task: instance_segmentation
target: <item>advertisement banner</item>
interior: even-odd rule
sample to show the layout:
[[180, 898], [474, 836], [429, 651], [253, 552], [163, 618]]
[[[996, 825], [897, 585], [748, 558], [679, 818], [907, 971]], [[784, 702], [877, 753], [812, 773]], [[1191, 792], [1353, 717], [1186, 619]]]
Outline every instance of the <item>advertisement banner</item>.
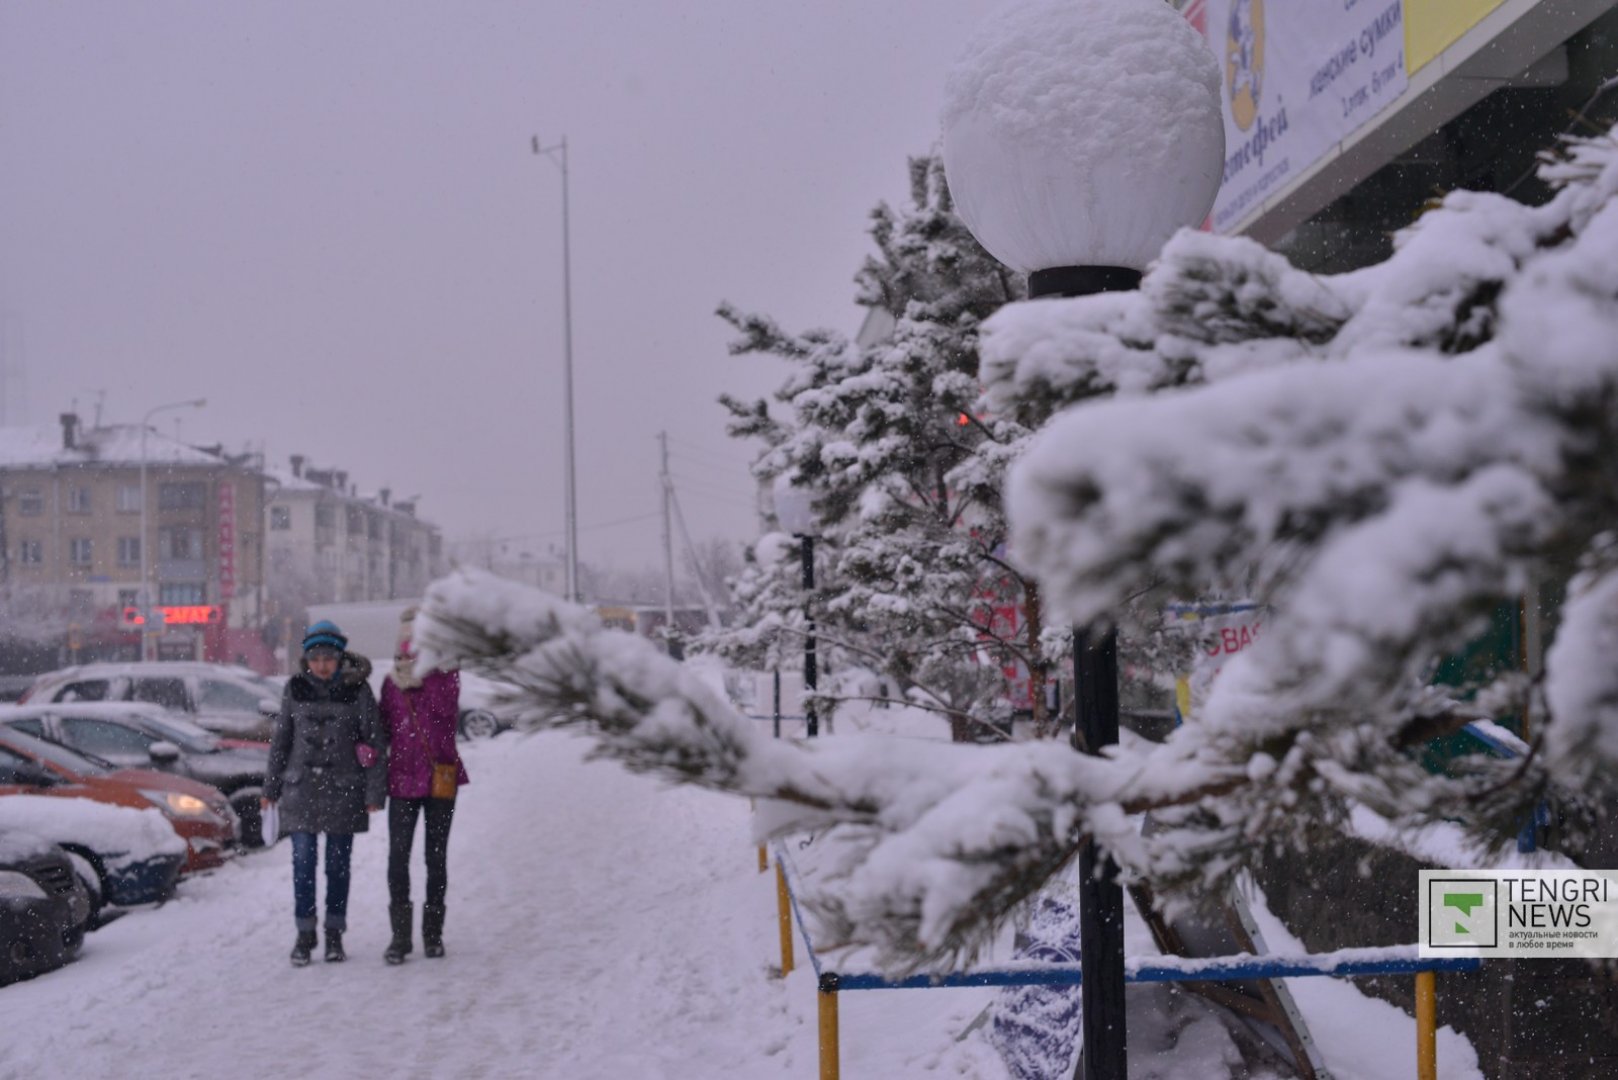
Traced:
[[1405, 57], [1404, 0], [1206, 0], [1188, 11], [1221, 62], [1227, 147], [1223, 181], [1210, 221], [1214, 232], [1228, 232], [1400, 96], [1408, 85]]
[[1503, 0], [1405, 0], [1405, 16], [1407, 24], [1407, 71], [1413, 73], [1424, 67], [1503, 2]]
[[1267, 611], [1258, 605], [1242, 601], [1222, 603], [1170, 604], [1165, 611], [1173, 624], [1183, 627], [1187, 633], [1195, 634], [1200, 642], [1190, 671], [1182, 674], [1176, 680], [1175, 710], [1178, 722], [1183, 723], [1199, 711], [1215, 679], [1230, 658], [1253, 644], [1262, 633]]

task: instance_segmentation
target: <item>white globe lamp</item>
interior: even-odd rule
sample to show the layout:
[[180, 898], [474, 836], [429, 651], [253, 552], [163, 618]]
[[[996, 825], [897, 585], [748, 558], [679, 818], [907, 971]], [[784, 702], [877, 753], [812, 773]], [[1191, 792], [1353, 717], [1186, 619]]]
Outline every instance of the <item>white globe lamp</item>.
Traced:
[[792, 483], [789, 474], [781, 474], [775, 478], [772, 488], [772, 500], [775, 517], [783, 530], [798, 536], [807, 536], [814, 534], [816, 523], [813, 508], [813, 496], [810, 490]]
[[1166, 0], [1016, 0], [991, 17], [970, 40], [947, 77], [943, 115], [943, 158], [956, 210], [980, 243], [1002, 263], [1030, 275], [1031, 295], [1066, 295], [1134, 287], [1142, 272], [1176, 230], [1205, 221], [1221, 182], [1224, 154], [1219, 64], [1201, 35]]

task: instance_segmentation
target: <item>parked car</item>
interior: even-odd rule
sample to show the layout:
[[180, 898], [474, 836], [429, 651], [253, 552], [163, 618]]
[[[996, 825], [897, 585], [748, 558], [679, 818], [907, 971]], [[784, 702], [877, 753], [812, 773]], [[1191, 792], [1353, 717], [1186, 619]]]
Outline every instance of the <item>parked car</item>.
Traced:
[[28, 691], [37, 676], [29, 675], [5, 675], [0, 677], [0, 702], [8, 702], [15, 701]]
[[[124, 906], [160, 901], [171, 895], [187, 856], [187, 846], [161, 813], [151, 808], [140, 809], [99, 801], [94, 797], [45, 797], [35, 794], [10, 794], [0, 797], [0, 832], [26, 832], [50, 841], [62, 849], [86, 892], [90, 926], [102, 917], [105, 904]], [[0, 750], [0, 785], [16, 779], [17, 769], [38, 770], [33, 764], [16, 765]], [[42, 780], [45, 787], [32, 789], [54, 795], [69, 785], [45, 773]], [[46, 891], [60, 886], [59, 877], [52, 876]]]
[[0, 829], [0, 986], [63, 966], [79, 949], [90, 913], [88, 896], [65, 853], [53, 843], [31, 833]]
[[509, 724], [495, 714], [490, 705], [500, 685], [496, 682], [463, 670], [460, 674], [459, 726], [460, 734], [469, 739], [491, 738], [509, 728]]
[[280, 706], [281, 691], [277, 684], [244, 667], [178, 661], [85, 664], [40, 675], [18, 703], [33, 704], [101, 701], [149, 703], [178, 714], [224, 737], [261, 742], [269, 741]]
[[124, 769], [58, 744], [7, 728], [0, 728], [0, 763], [11, 762], [12, 783], [0, 783], [0, 795], [35, 794], [67, 798], [83, 798], [138, 809], [157, 808], [186, 845], [186, 873], [222, 865], [236, 842], [238, 824], [228, 802], [219, 790], [187, 778], [145, 769]]
[[260, 801], [268, 759], [268, 747], [258, 743], [226, 747], [216, 735], [187, 720], [152, 704], [88, 702], [0, 707], [0, 725], [61, 744], [121, 767], [148, 768], [190, 778], [216, 788], [226, 796], [240, 823], [241, 841], [244, 847], [261, 846]]

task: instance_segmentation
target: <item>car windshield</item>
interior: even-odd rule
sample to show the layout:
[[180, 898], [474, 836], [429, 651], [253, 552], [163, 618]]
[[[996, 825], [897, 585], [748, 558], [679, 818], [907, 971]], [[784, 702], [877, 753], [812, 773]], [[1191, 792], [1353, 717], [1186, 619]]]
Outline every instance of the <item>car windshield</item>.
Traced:
[[188, 753], [207, 753], [219, 749], [218, 740], [212, 733], [188, 721], [179, 718], [166, 716], [161, 718], [141, 716], [138, 723], [150, 733], [175, 744]]
[[248, 683], [214, 678], [204, 678], [199, 681], [198, 694], [198, 708], [200, 712], [209, 713], [225, 712], [255, 714], [259, 713], [259, 704], [263, 699], [278, 696]]
[[83, 775], [100, 776], [118, 767], [103, 759], [71, 749], [66, 746], [11, 729], [6, 733], [5, 740], [20, 750], [71, 772]]

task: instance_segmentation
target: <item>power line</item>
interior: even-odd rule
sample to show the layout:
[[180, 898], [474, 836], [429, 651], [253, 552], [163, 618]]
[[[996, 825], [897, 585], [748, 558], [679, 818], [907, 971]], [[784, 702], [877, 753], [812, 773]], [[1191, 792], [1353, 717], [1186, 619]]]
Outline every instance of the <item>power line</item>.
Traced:
[[[566, 528], [531, 532], [520, 534], [506, 534], [484, 538], [475, 536], [470, 540], [486, 540], [490, 542], [506, 542], [541, 538], [565, 534]], [[591, 531], [615, 527], [647, 520], [661, 516], [657, 511], [645, 514], [598, 523], [580, 526], [578, 531]]]

